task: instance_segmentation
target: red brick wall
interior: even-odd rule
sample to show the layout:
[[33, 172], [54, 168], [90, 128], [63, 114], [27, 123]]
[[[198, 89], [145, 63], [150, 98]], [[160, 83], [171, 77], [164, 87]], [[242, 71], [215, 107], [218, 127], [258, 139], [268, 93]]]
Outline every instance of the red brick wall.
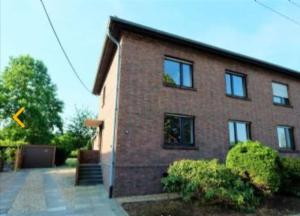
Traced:
[[[120, 196], [137, 194], [156, 193], [161, 191], [160, 178], [165, 169], [172, 161], [184, 158], [198, 159], [203, 158], [215, 158], [224, 159], [229, 148], [228, 133], [228, 119], [251, 121], [252, 140], [259, 140], [276, 149], [278, 149], [276, 129], [276, 125], [281, 124], [294, 126], [296, 149], [300, 150], [300, 81], [284, 75], [230, 59], [160, 41], [129, 33], [123, 33], [119, 120], [118, 133], [115, 190], [114, 196]], [[197, 150], [167, 150], [162, 148], [163, 142], [163, 124], [165, 112], [193, 115], [195, 116], [195, 137]], [[193, 61], [195, 91], [177, 89], [163, 86], [163, 62], [165, 54], [172, 56]], [[249, 100], [243, 100], [230, 98], [225, 95], [225, 82], [224, 77], [225, 69], [241, 72], [247, 75], [247, 87]], [[272, 102], [272, 89], [271, 84], [272, 80], [283, 82], [289, 85], [290, 100], [293, 108], [274, 106]]]

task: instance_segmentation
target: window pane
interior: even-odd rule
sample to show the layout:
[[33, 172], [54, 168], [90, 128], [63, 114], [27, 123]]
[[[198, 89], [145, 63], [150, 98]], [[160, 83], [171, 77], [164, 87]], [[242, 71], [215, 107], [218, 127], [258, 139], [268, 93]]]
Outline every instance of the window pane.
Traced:
[[277, 103], [281, 104], [282, 102], [282, 98], [281, 97], [273, 96], [273, 102], [276, 103]]
[[232, 95], [231, 82], [231, 76], [228, 74], [225, 75], [226, 85], [226, 94]]
[[182, 127], [183, 131], [182, 132], [183, 140], [183, 144], [192, 144], [194, 143], [193, 136], [193, 119], [191, 118], [183, 118], [185, 117], [181, 118], [182, 123]]
[[232, 145], [236, 142], [235, 139], [234, 124], [233, 122], [229, 122], [229, 136], [230, 144]]
[[180, 124], [179, 117], [173, 116], [167, 116], [165, 117], [164, 126], [164, 139], [165, 143], [174, 144], [179, 144], [180, 142]]
[[169, 60], [165, 60], [164, 63], [164, 80], [167, 84], [168, 83], [176, 85], [180, 85], [180, 63], [173, 61]]
[[187, 64], [182, 64], [182, 72], [183, 82], [183, 86], [188, 87], [192, 87], [192, 69], [191, 65]]
[[243, 142], [248, 140], [248, 136], [247, 125], [246, 123], [237, 122], [236, 124], [237, 136], [238, 142]]
[[286, 130], [282, 127], [277, 127], [277, 131], [278, 137], [279, 147], [282, 148], [286, 148], [287, 146], [285, 131]]
[[293, 131], [289, 128], [285, 128], [286, 137], [286, 141], [287, 145], [286, 148], [291, 149], [292, 147], [292, 138], [291, 131]]
[[245, 97], [243, 96], [245, 96], [244, 87], [243, 77], [239, 76], [232, 76], [233, 82], [233, 92], [235, 96]]
[[276, 96], [286, 98], [288, 98], [288, 93], [287, 86], [282, 84], [276, 83], [272, 83], [273, 95]]

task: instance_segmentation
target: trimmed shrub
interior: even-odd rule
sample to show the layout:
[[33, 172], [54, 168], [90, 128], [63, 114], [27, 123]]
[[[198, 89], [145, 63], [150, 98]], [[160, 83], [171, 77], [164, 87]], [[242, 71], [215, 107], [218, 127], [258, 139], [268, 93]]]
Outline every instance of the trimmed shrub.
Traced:
[[288, 157], [290, 158], [281, 158], [280, 161], [281, 172], [282, 178], [282, 182], [280, 190], [281, 192], [293, 195], [300, 197], [300, 158], [292, 158]]
[[168, 170], [168, 176], [162, 179], [162, 181], [164, 188], [167, 192], [175, 192], [180, 193], [181, 197], [186, 201], [195, 198], [203, 202], [210, 203], [217, 203], [236, 208], [236, 209], [253, 210], [259, 202], [259, 199], [255, 197], [254, 190], [251, 185], [243, 181], [239, 176], [234, 174], [223, 165], [219, 164], [216, 160], [207, 161], [203, 160], [196, 161], [190, 160], [183, 160], [172, 163]]
[[279, 160], [279, 156], [277, 152], [269, 147], [265, 146], [259, 142], [247, 141], [247, 142], [236, 144], [229, 152], [226, 159], [226, 167], [230, 169], [235, 173], [241, 176], [242, 178], [247, 179], [260, 191], [265, 195], [278, 191], [280, 184]]

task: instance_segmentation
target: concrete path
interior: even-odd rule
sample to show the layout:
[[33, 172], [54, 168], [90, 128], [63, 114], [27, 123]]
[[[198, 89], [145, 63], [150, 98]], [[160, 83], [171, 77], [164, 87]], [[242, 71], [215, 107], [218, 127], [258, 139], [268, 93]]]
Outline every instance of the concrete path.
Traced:
[[69, 168], [56, 168], [52, 169], [31, 169], [8, 173], [0, 173], [0, 216], [53, 216], [75, 216], [79, 215], [86, 216], [125, 216], [126, 214], [122, 208], [117, 204], [115, 200], [109, 199], [103, 185], [93, 186], [81, 186], [75, 187], [74, 185], [75, 169]]

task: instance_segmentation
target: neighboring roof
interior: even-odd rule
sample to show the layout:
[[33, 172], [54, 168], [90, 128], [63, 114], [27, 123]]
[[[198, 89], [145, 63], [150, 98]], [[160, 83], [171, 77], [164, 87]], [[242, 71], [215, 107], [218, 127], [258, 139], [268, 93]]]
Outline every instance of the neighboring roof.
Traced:
[[[274, 64], [257, 59], [244, 55], [213, 46], [193, 40], [179, 36], [155, 29], [115, 17], [110, 17], [109, 24], [109, 29], [111, 33], [116, 39], [120, 40], [120, 33], [125, 30], [132, 32], [167, 41], [181, 45], [191, 47], [196, 49], [226, 57], [268, 69], [300, 79], [300, 72]], [[106, 36], [98, 69], [94, 86], [93, 93], [97, 95], [100, 94], [101, 89], [103, 85], [115, 52], [116, 51], [116, 47], [108, 37]]]

